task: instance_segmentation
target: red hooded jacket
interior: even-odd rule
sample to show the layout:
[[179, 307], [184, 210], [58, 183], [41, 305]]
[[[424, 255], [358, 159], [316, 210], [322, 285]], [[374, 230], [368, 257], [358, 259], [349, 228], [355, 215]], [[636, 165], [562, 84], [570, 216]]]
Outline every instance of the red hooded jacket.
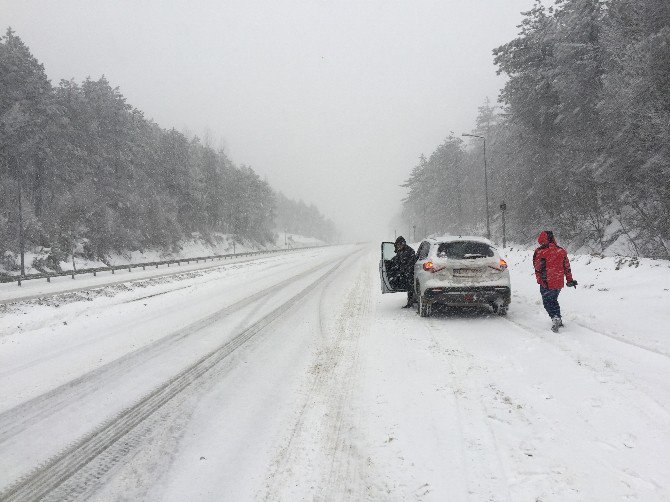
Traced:
[[562, 289], [564, 286], [564, 276], [568, 282], [573, 281], [570, 265], [566, 251], [557, 245], [552, 233], [547, 231], [543, 231], [538, 238], [539, 247], [535, 250], [533, 257], [533, 263], [537, 282], [544, 287], [550, 289]]

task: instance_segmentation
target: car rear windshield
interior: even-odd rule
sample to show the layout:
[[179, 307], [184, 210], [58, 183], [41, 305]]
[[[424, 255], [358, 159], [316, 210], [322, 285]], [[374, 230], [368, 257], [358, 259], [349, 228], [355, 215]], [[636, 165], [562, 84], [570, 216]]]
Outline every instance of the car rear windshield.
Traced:
[[493, 257], [494, 255], [493, 249], [488, 245], [484, 243], [475, 241], [456, 241], [452, 242], [442, 243], [438, 244], [437, 256], [440, 257], [452, 259], [472, 259], [488, 257]]

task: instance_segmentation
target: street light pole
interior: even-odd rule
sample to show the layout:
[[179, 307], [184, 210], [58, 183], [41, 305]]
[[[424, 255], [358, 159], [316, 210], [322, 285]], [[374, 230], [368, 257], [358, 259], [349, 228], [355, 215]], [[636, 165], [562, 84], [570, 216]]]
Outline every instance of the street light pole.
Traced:
[[490, 239], [491, 238], [490, 227], [490, 217], [489, 210], [488, 191], [487, 170], [486, 147], [486, 138], [483, 136], [471, 134], [463, 133], [462, 136], [467, 137], [471, 137], [478, 138], [483, 140], [484, 167], [485, 200], [486, 208], [486, 226], [487, 238]]
[[507, 208], [505, 202], [502, 202], [500, 205], [502, 220], [502, 246], [504, 250], [506, 246], [506, 229], [505, 212]]
[[486, 214], [486, 221], [487, 237], [490, 241], [491, 238], [490, 227], [490, 216], [488, 195], [487, 168], [486, 145], [486, 139], [482, 137], [483, 141], [484, 168], [485, 182], [485, 192]]

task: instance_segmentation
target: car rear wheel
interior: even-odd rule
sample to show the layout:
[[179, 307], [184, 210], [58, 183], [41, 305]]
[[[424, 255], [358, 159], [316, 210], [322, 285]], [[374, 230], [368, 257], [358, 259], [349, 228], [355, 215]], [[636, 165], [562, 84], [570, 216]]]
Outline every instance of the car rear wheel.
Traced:
[[419, 295], [418, 309], [419, 315], [422, 317], [429, 317], [431, 314], [431, 305], [425, 302], [425, 299], [423, 295]]
[[495, 303], [491, 306], [493, 307], [493, 312], [498, 315], [501, 316], [506, 316], [508, 307], [506, 304], [502, 303]]

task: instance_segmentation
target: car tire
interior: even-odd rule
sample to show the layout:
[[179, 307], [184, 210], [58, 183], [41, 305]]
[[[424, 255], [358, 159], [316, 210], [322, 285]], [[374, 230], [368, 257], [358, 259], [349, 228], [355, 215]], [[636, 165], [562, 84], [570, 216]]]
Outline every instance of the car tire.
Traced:
[[493, 304], [493, 312], [498, 315], [501, 316], [505, 316], [507, 315], [508, 305], [504, 304]]
[[423, 296], [419, 296], [418, 309], [419, 315], [422, 317], [430, 317], [432, 308], [431, 309], [431, 305], [426, 303], [424, 298]]

